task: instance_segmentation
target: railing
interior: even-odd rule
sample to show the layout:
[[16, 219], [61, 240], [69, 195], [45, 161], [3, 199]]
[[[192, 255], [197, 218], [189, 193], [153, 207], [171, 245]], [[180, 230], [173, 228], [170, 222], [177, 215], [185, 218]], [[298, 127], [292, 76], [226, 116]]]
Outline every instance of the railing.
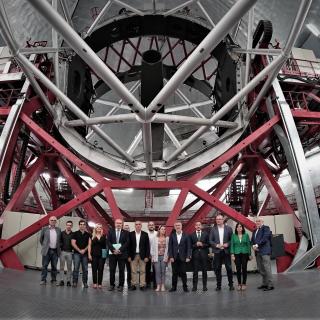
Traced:
[[308, 104], [310, 101], [311, 100], [307, 92], [303, 92], [287, 91], [283, 91], [285, 97], [287, 102], [291, 108], [296, 109], [308, 109]]
[[320, 78], [320, 63], [316, 61], [312, 61], [300, 59], [289, 58], [284, 65], [282, 69], [282, 74], [293, 75], [304, 77]]
[[5, 106], [11, 106], [15, 103], [17, 99], [21, 97], [21, 90], [19, 89], [0, 89], [0, 107]]

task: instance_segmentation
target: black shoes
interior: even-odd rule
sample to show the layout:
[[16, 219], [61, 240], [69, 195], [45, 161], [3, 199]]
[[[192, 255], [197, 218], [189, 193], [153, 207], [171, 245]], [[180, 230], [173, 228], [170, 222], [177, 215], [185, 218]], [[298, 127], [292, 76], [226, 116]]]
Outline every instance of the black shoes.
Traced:
[[130, 286], [129, 290], [132, 291], [136, 290], [136, 286], [132, 285], [133, 286]]
[[185, 292], [189, 292], [189, 289], [187, 287], [183, 287], [183, 291]]
[[75, 288], [77, 287], [77, 283], [75, 282], [73, 282], [72, 287]]
[[203, 287], [203, 291], [208, 291], [207, 287]]
[[56, 281], [57, 280], [53, 279], [49, 282], [51, 282], [51, 284], [56, 284]]
[[120, 293], [121, 292], [123, 291], [123, 286], [118, 286], [117, 289]]
[[87, 283], [83, 283], [83, 287], [86, 288], [88, 288], [88, 284]]
[[194, 286], [192, 289], [193, 292], [196, 292], [197, 290], [196, 286], [195, 288]]
[[235, 289], [233, 285], [231, 285], [230, 287], [229, 285], [229, 290], [232, 291], [236, 290]]
[[58, 284], [57, 282], [57, 286], [64, 286], [64, 281], [62, 279]]
[[217, 291], [221, 291], [221, 287], [217, 286], [215, 290]]
[[172, 287], [169, 291], [170, 292], [175, 292], [176, 290], [177, 289]]
[[67, 281], [67, 286], [70, 287], [71, 287], [71, 282], [69, 281]]
[[108, 291], [114, 291], [115, 290], [115, 286], [113, 285], [109, 287]]
[[269, 291], [274, 289], [274, 287], [272, 286], [267, 286], [262, 290], [265, 291]]
[[145, 291], [146, 289], [147, 288], [143, 286], [141, 287], [140, 288], [141, 291]]
[[268, 287], [264, 285], [259, 285], [261, 286], [257, 287], [257, 289], [264, 289]]

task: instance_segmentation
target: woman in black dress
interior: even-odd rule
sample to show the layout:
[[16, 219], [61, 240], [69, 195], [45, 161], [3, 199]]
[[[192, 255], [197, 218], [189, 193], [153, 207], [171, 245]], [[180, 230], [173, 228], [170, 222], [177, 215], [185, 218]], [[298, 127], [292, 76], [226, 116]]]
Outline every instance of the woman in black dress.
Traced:
[[103, 232], [102, 224], [96, 224], [93, 233], [91, 244], [88, 249], [88, 256], [90, 261], [91, 259], [92, 268], [93, 288], [102, 288], [102, 284], [103, 276], [104, 266], [106, 259], [105, 253], [106, 247], [106, 238]]

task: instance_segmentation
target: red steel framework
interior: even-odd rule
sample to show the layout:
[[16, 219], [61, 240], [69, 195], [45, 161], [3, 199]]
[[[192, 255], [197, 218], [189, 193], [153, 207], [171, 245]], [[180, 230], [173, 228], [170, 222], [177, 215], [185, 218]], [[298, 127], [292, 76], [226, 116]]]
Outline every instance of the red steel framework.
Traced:
[[[213, 209], [242, 224], [250, 231], [255, 230], [255, 224], [248, 216], [254, 213], [252, 206], [254, 181], [259, 181], [258, 188], [266, 187], [268, 191], [268, 198], [260, 209], [260, 214], [293, 214], [298, 237], [301, 231], [300, 221], [296, 218], [292, 206], [281, 189], [277, 180], [282, 170], [286, 168], [286, 162], [279, 167], [269, 165], [267, 159], [270, 153], [262, 154], [258, 148], [262, 141], [271, 141], [274, 137], [273, 127], [281, 124], [281, 119], [274, 103], [275, 116], [261, 124], [255, 116], [250, 123], [251, 132], [235, 145], [219, 157], [187, 178], [175, 181], [121, 180], [101, 173], [95, 168], [82, 160], [56, 139], [35, 120], [34, 113], [42, 108], [42, 104], [38, 96], [31, 96], [32, 89], [27, 92], [30, 98], [26, 99], [13, 133], [7, 152], [6, 160], [0, 173], [0, 185], [4, 186], [8, 170], [17, 170], [17, 165], [13, 160], [20, 156], [18, 138], [22, 130], [28, 130], [46, 150], [37, 158], [32, 155], [24, 161], [25, 176], [7, 204], [1, 204], [3, 211], [32, 211], [25, 201], [31, 192], [36, 203], [34, 212], [42, 215], [45, 211], [35, 187], [36, 182], [40, 183], [51, 200], [52, 210], [31, 225], [8, 239], [0, 239], [0, 259], [5, 267], [22, 270], [23, 267], [13, 249], [17, 244], [36, 233], [44, 226], [48, 224], [49, 217], [54, 215], [59, 218], [68, 214], [74, 210], [81, 216], [91, 221], [102, 223], [106, 229], [113, 224], [114, 219], [121, 218], [128, 220], [153, 218], [144, 215], [133, 216], [118, 207], [113, 190], [131, 188], [144, 190], [167, 189], [176, 189], [180, 191], [172, 210], [168, 216], [157, 217], [157, 222], [166, 224], [168, 233], [170, 233], [176, 220], [183, 219], [185, 232], [191, 232], [196, 221], [211, 223], [213, 219], [211, 214]], [[309, 126], [300, 137], [302, 141], [307, 141], [320, 131], [320, 112], [308, 110], [308, 101], [313, 100], [319, 102], [319, 98], [311, 92], [313, 87], [302, 86], [302, 90], [297, 92], [299, 85], [294, 84], [295, 92], [289, 90], [285, 93], [297, 125]], [[237, 196], [240, 200], [240, 208], [224, 202], [221, 198], [239, 179], [246, 180], [243, 189]], [[10, 91], [0, 90], [0, 97], [3, 102], [0, 108], [0, 121], [4, 124], [15, 98], [15, 88]], [[199, 181], [218, 172], [224, 164], [230, 169], [219, 182], [206, 191], [196, 186]], [[283, 271], [290, 265], [298, 246], [297, 244], [284, 244], [287, 256], [277, 258], [278, 271]], [[135, 47], [134, 64], [139, 51], [139, 42], [134, 46], [129, 39], [123, 42], [121, 52], [116, 51], [112, 46], [106, 49], [106, 58], [110, 49], [119, 54], [118, 72], [122, 62], [132, 65], [122, 57], [125, 45], [129, 44]], [[55, 182], [57, 169], [67, 182], [66, 187], [70, 192], [69, 197], [61, 198], [60, 191]], [[183, 61], [175, 62], [172, 52], [175, 46], [182, 45], [185, 49], [185, 44], [180, 40], [173, 44], [167, 39], [172, 57], [172, 63], [178, 65]], [[93, 179], [97, 185], [91, 186], [77, 174], [75, 169]], [[107, 202], [110, 209], [110, 215], [101, 207], [95, 198], [97, 196]], [[182, 217], [201, 201], [204, 203], [187, 220]], [[193, 194], [197, 199], [186, 205], [187, 194]], [[156, 37], [150, 38], [150, 48], [158, 46]], [[46, 95], [51, 103], [56, 98], [48, 90]], [[207, 61], [203, 61], [198, 68], [202, 68], [205, 79], [209, 79], [203, 67]], [[249, 94], [249, 101], [253, 104], [256, 92]], [[41, 176], [45, 172], [50, 172], [49, 182]], [[266, 210], [270, 199], [273, 204], [273, 211]], [[264, 100], [259, 107], [264, 113], [265, 105]], [[185, 58], [191, 53], [184, 49]], [[286, 66], [281, 73], [286, 72]]]

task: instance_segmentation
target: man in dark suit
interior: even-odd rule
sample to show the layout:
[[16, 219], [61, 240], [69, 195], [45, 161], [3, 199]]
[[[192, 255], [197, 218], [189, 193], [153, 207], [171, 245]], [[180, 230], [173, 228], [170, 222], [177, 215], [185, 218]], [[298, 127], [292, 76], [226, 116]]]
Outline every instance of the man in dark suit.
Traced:
[[195, 223], [195, 230], [190, 236], [191, 243], [192, 247], [192, 253], [193, 275], [193, 286], [192, 291], [197, 291], [198, 277], [198, 273], [200, 269], [202, 272], [203, 291], [207, 291], [207, 265], [208, 257], [209, 249], [208, 251], [209, 245], [209, 237], [208, 233], [202, 230], [202, 225], [200, 221]]
[[115, 276], [117, 264], [119, 269], [119, 279], [118, 292], [123, 290], [125, 274], [125, 263], [128, 258], [129, 237], [129, 233], [122, 229], [123, 225], [123, 221], [120, 219], [115, 219], [115, 229], [111, 229], [108, 234], [107, 241], [107, 245], [110, 251], [109, 259], [110, 277], [110, 286], [109, 291], [114, 291], [115, 287]]
[[168, 292], [172, 292], [176, 291], [177, 287], [178, 276], [180, 275], [183, 284], [183, 288], [184, 292], [188, 292], [187, 281], [186, 267], [186, 263], [190, 261], [191, 256], [192, 252], [190, 239], [188, 235], [182, 232], [182, 223], [177, 221], [174, 225], [175, 231], [171, 234], [169, 239], [168, 254], [169, 260], [172, 266], [172, 287]]
[[[140, 285], [140, 290], [145, 290], [146, 282], [145, 272], [146, 268], [146, 263], [148, 262], [150, 254], [150, 247], [149, 238], [147, 233], [141, 230], [142, 226], [141, 221], [135, 221], [135, 231], [130, 232], [129, 237], [129, 260], [131, 263], [131, 285], [130, 290], [136, 290], [137, 285]], [[138, 269], [140, 276], [140, 282], [138, 279]]]
[[[127, 279], [127, 285], [129, 289], [131, 286], [131, 268], [130, 263], [127, 258], [126, 260], [125, 258], [125, 263]], [[130, 232], [130, 228], [129, 224], [124, 224], [123, 229], [124, 231], [125, 229], [128, 233]]]
[[262, 285], [257, 288], [266, 291], [273, 290], [274, 288], [272, 280], [271, 263], [270, 259], [271, 253], [271, 238], [272, 234], [269, 227], [264, 225], [264, 221], [260, 216], [255, 220], [257, 229], [252, 233], [252, 237], [251, 241], [253, 248], [255, 252], [258, 270], [261, 275], [263, 280]]
[[221, 289], [222, 276], [221, 272], [223, 261], [227, 272], [228, 281], [230, 290], [234, 290], [233, 281], [233, 277], [231, 264], [230, 245], [231, 238], [233, 233], [232, 228], [224, 224], [225, 220], [224, 216], [219, 213], [216, 217], [216, 223], [211, 230], [209, 238], [209, 242], [212, 248], [214, 254], [213, 263], [213, 268], [215, 272], [217, 284], [216, 291], [220, 291]]

